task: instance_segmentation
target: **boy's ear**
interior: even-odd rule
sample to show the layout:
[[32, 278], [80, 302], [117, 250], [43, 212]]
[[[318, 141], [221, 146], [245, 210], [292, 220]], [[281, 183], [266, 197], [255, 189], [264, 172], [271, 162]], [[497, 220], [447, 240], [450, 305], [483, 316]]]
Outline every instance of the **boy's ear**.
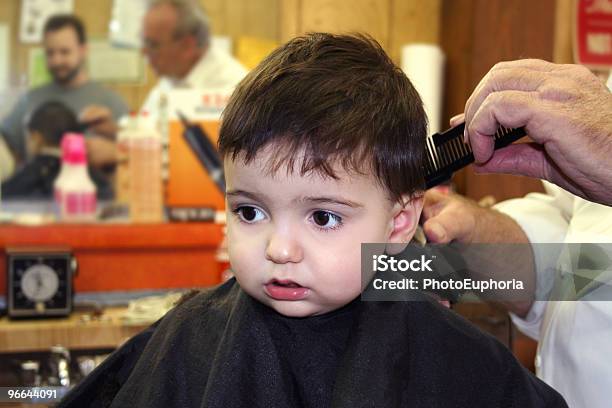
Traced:
[[402, 197], [402, 202], [395, 203], [392, 210], [393, 215], [392, 224], [392, 229], [387, 240], [386, 252], [391, 255], [403, 251], [414, 235], [418, 225], [423, 205], [423, 194], [417, 194], [419, 195], [407, 196]]

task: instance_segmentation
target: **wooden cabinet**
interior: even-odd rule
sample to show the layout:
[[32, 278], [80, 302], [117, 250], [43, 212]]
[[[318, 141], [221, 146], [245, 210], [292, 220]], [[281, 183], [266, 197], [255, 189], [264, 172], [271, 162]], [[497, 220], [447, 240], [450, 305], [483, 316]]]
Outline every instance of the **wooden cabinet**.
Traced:
[[211, 223], [167, 223], [150, 225], [106, 224], [77, 225], [61, 224], [33, 227], [0, 225], [0, 293], [5, 293], [6, 275], [6, 260], [4, 250], [7, 247], [40, 246], [63, 246], [71, 249], [79, 264], [79, 270], [75, 280], [75, 292], [102, 292], [106, 291], [179, 288], [210, 286], [220, 282], [221, 265], [216, 259], [216, 252], [222, 238], [222, 226]]
[[51, 347], [59, 344], [71, 350], [76, 349], [84, 350], [109, 349], [114, 349], [136, 334], [148, 327], [148, 324], [128, 325], [123, 322], [121, 317], [127, 309], [122, 307], [107, 308], [96, 320], [83, 319], [90, 314], [84, 312], [76, 311], [67, 318], [42, 320], [9, 321], [6, 317], [0, 319], [0, 353], [17, 353], [43, 351], [49, 351]]

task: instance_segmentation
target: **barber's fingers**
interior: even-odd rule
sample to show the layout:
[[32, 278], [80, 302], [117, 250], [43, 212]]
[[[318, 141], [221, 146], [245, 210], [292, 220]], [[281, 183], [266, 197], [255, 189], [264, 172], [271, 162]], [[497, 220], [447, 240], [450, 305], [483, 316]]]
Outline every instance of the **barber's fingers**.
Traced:
[[476, 204], [459, 196], [451, 194], [451, 195], [441, 193], [434, 190], [430, 190], [425, 193], [422, 217], [422, 222], [423, 230], [429, 242], [438, 243], [447, 243], [454, 240], [465, 241], [472, 235], [474, 228], [474, 210], [478, 208]]
[[462, 214], [457, 211], [458, 207], [450, 206], [435, 216], [427, 220], [423, 224], [423, 230], [429, 242], [436, 243], [448, 243], [455, 240], [463, 242], [466, 237], [472, 234], [474, 227], [472, 217], [468, 214]]
[[422, 217], [425, 220], [435, 216], [443, 209], [445, 204], [448, 200], [448, 195], [444, 194], [432, 189], [427, 191], [424, 196], [423, 204]]
[[535, 143], [516, 143], [508, 146], [495, 152], [491, 159], [485, 163], [473, 167], [477, 173], [499, 173], [521, 175], [529, 177], [544, 179], [548, 178], [550, 174], [548, 160], [542, 145]]
[[491, 71], [481, 82], [469, 98], [465, 106], [465, 118], [468, 124], [472, 120], [475, 114], [488, 96], [496, 92], [511, 91], [537, 92], [546, 82], [551, 80], [550, 73], [541, 71], [528, 71], [523, 69], [511, 68], [506, 69], [500, 69]]
[[501, 62], [494, 65], [491, 69], [481, 80], [474, 90], [466, 105], [479, 99], [478, 95], [487, 89], [500, 90], [525, 90], [527, 91], [535, 89], [545, 80], [549, 77], [551, 73], [571, 69], [571, 65], [560, 65], [537, 59], [523, 59], [520, 60]]
[[[558, 72], [564, 70], [571, 69], [572, 65], [560, 65], [537, 59], [523, 59], [513, 61], [501, 62], [495, 65], [485, 77], [480, 82], [472, 94], [466, 105], [473, 105], [476, 100], [483, 99], [485, 88], [495, 89], [495, 87], [489, 84], [493, 76], [498, 83], [497, 89], [502, 91], [501, 86], [504, 84], [512, 90], [533, 90], [537, 89], [551, 72]], [[464, 122], [466, 117], [465, 112], [452, 117], [449, 122], [451, 127], [455, 127]], [[524, 78], [525, 74], [535, 72], [533, 78]], [[512, 89], [512, 85], [518, 85], [518, 89]], [[506, 78], [514, 75], [517, 77], [506, 80]]]
[[464, 122], [465, 120], [465, 114], [463, 113], [461, 113], [450, 118], [449, 122], [451, 127], [455, 127]]
[[82, 122], [86, 122], [103, 119], [112, 121], [113, 116], [111, 111], [108, 107], [99, 105], [89, 105], [81, 110], [79, 114], [79, 120]]
[[576, 195], [584, 196], [584, 192], [567, 176], [561, 171], [559, 167], [545, 151], [544, 147], [537, 143], [520, 143], [511, 145], [497, 151], [489, 161], [483, 164], [477, 165], [474, 168], [477, 173], [500, 173], [505, 174], [520, 175], [532, 178], [537, 178], [549, 181]]
[[433, 243], [449, 243], [451, 240], [447, 231], [445, 227], [444, 222], [440, 223], [438, 219], [434, 218], [425, 222], [423, 225], [423, 230], [427, 238], [427, 241]]
[[538, 95], [534, 92], [510, 91], [503, 91], [489, 94], [471, 119], [466, 122], [472, 149], [477, 163], [483, 163], [490, 159], [493, 154], [494, 146], [494, 140], [491, 136], [495, 134], [500, 126], [508, 128], [528, 127], [532, 119], [538, 110], [544, 109], [538, 102]]
[[496, 64], [492, 67], [491, 71], [497, 70], [518, 68], [523, 69], [537, 71], [541, 71], [550, 72], [558, 69], [564, 65], [562, 65], [539, 59], [518, 59], [520, 60], [503, 61]]

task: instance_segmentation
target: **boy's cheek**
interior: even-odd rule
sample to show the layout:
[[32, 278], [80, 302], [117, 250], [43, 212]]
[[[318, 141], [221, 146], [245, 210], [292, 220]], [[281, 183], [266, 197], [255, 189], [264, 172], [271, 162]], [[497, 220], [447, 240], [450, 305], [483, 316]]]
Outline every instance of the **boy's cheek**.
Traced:
[[251, 239], [247, 236], [231, 235], [228, 232], [228, 253], [231, 261], [236, 262], [243, 262], [243, 259], [254, 261], [256, 258], [254, 257], [255, 253], [255, 247], [256, 243]]
[[265, 248], [263, 248], [263, 242], [256, 233], [246, 234], [241, 230], [241, 226], [232, 226], [229, 221], [227, 234], [228, 242], [228, 254], [232, 270], [236, 273], [252, 270], [260, 263], [264, 260]]
[[319, 249], [318, 254], [318, 260], [317, 265], [313, 268], [313, 272], [318, 273], [322, 280], [333, 281], [329, 283], [337, 283], [341, 285], [347, 283], [361, 281], [361, 246], [358, 244], [344, 247], [340, 247], [333, 249], [328, 248], [325, 250]]
[[325, 290], [327, 298], [337, 303], [344, 304], [352, 300], [361, 293], [362, 286], [362, 282], [360, 270], [360, 265], [353, 262], [347, 263], [342, 264], [338, 264], [334, 270], [330, 271], [328, 275], [320, 278], [318, 281], [319, 285], [318, 289]]

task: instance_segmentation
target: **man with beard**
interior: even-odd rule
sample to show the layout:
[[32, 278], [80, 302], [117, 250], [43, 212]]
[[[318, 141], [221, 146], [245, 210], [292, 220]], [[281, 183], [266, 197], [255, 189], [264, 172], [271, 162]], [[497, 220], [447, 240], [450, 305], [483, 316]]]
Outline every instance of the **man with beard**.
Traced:
[[[81, 122], [87, 122], [89, 117], [95, 116], [96, 111], [108, 111], [115, 120], [128, 113], [128, 108], [122, 99], [116, 94], [89, 80], [84, 66], [87, 52], [86, 33], [83, 24], [80, 19], [72, 15], [55, 15], [47, 21], [44, 28], [44, 44], [47, 67], [52, 77], [52, 82], [29, 91], [19, 100], [13, 110], [0, 124], [0, 134], [11, 151], [18, 166], [27, 160], [25, 123], [30, 115], [38, 106], [50, 101], [56, 101], [65, 104], [80, 118]], [[100, 165], [107, 164], [114, 148], [113, 137], [114, 129], [94, 128], [88, 138], [88, 149], [90, 153], [90, 163]]]

